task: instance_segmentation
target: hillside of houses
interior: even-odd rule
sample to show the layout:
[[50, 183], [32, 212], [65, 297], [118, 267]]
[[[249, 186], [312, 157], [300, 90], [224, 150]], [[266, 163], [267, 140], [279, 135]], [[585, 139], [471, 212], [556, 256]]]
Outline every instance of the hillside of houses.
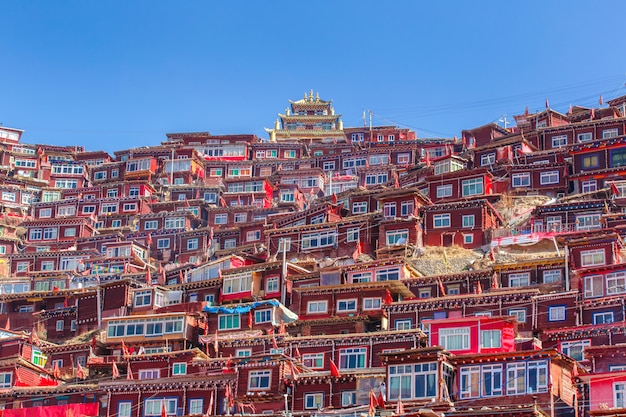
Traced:
[[515, 126], [505, 128], [495, 123], [467, 129], [454, 138], [420, 138], [412, 130], [395, 126], [345, 127], [333, 104], [310, 92], [279, 114], [264, 138], [251, 134], [212, 135], [208, 132], [169, 133], [153, 146], [108, 152], [75, 147], [29, 144], [24, 130], [0, 126], [0, 367], [0, 407], [3, 417], [60, 415], [118, 417], [245, 415], [315, 416], [530, 417], [616, 416], [626, 414], [626, 251], [626, 95], [593, 108], [574, 106], [565, 115], [548, 107], [540, 112], [519, 111]]

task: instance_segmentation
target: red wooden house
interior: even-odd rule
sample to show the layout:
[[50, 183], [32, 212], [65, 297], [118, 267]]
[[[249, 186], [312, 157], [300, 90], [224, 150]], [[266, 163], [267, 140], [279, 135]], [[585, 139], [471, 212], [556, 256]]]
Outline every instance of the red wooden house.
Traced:
[[490, 143], [499, 138], [506, 136], [511, 132], [501, 127], [496, 123], [492, 123], [486, 125], [462, 131], [463, 142], [470, 148], [479, 147]]
[[[336, 334], [302, 337], [286, 340], [290, 348], [291, 355], [300, 354], [303, 365], [310, 370], [298, 374], [293, 382], [291, 404], [292, 410], [296, 413], [314, 412], [322, 408], [348, 408], [369, 403], [369, 393], [372, 389], [378, 398], [381, 391], [385, 391], [384, 382], [387, 376], [381, 353], [404, 351], [408, 349], [415, 349], [423, 346], [424, 335], [419, 329], [404, 331], [388, 331], [369, 333]], [[336, 371], [332, 369], [331, 361], [336, 366]]]
[[[389, 281], [369, 282], [365, 280], [331, 285], [327, 284], [322, 287], [301, 287], [293, 289], [291, 305], [299, 317], [299, 321], [289, 326], [289, 332], [293, 334], [310, 335], [337, 333], [358, 333], [381, 330], [386, 330], [387, 326], [383, 322], [383, 304], [388, 304], [395, 299], [411, 298], [415, 295], [398, 281]], [[378, 269], [379, 275], [385, 271]], [[352, 275], [356, 277], [357, 273], [353, 271]]]
[[38, 251], [37, 247], [46, 247], [51, 250], [56, 249], [67, 249], [73, 246], [76, 238], [89, 237], [95, 235], [95, 225], [93, 220], [89, 218], [68, 217], [70, 218], [55, 218], [45, 219], [23, 222], [22, 227], [26, 228], [27, 232], [25, 242], [27, 246], [26, 251]]
[[544, 291], [550, 290], [554, 291], [565, 290], [566, 282], [566, 270], [565, 259], [561, 257], [547, 258], [522, 260], [512, 263], [497, 263], [493, 265], [494, 272], [497, 273], [499, 284], [503, 287], [516, 287], [541, 286]]
[[[451, 360], [456, 369], [456, 376], [452, 394], [455, 399], [454, 404], [457, 413], [466, 410], [470, 412], [477, 407], [501, 407], [501, 413], [507, 415], [505, 403], [524, 404], [534, 404], [537, 409], [544, 410], [542, 415], [549, 415], [551, 409], [558, 407], [561, 412], [576, 415], [579, 405], [579, 396], [577, 390], [575, 377], [579, 370], [579, 364], [554, 350], [527, 350], [455, 355]], [[516, 411], [510, 409], [509, 413], [515, 415]]]
[[316, 195], [323, 195], [325, 187], [325, 176], [323, 171], [318, 168], [314, 168], [306, 170], [288, 171], [281, 170], [277, 173], [280, 184], [297, 184], [305, 195], [307, 194]]
[[614, 182], [622, 180], [626, 175], [626, 137], [624, 137], [623, 122], [619, 129], [615, 128], [610, 131], [619, 130], [617, 135], [589, 142], [576, 145], [570, 149], [570, 154], [573, 158], [571, 179], [575, 182], [575, 191], [583, 193], [596, 191], [603, 188], [610, 187]]
[[476, 354], [480, 353], [487, 354], [493, 353], [512, 352], [515, 348], [515, 338], [517, 334], [517, 319], [512, 316], [478, 316], [474, 317], [437, 319], [422, 321], [422, 325], [427, 329], [430, 346], [441, 346], [449, 352], [457, 354]]
[[382, 218], [379, 224], [379, 246], [377, 250], [377, 256], [384, 256], [396, 252], [398, 248], [407, 248], [409, 245], [413, 247], [422, 247], [423, 240], [421, 221], [419, 214], [419, 210], [423, 207], [431, 204], [429, 199], [421, 194], [417, 188], [399, 188], [379, 193], [375, 197], [378, 202], [378, 207], [382, 209]]
[[459, 170], [425, 178], [429, 188], [428, 196], [433, 203], [448, 201], [454, 201], [462, 199], [473, 198], [490, 195], [497, 192], [494, 187], [494, 176], [485, 168], [469, 170]]
[[110, 154], [104, 151], [100, 150], [101, 151], [87, 151], [77, 152], [74, 156], [74, 160], [77, 162], [82, 162], [90, 169], [112, 161], [112, 158]]
[[107, 161], [109, 162], [90, 167], [89, 172], [89, 176], [90, 184], [94, 185], [98, 184], [102, 185], [107, 183], [119, 181], [124, 178], [124, 172], [126, 165], [123, 161]]
[[620, 251], [623, 246], [622, 240], [618, 234], [614, 232], [607, 232], [603, 233], [595, 232], [582, 232], [569, 235], [562, 235], [557, 239], [567, 247], [569, 257], [568, 261], [573, 269], [599, 266], [617, 264], [621, 262], [621, 258]]
[[156, 191], [152, 184], [145, 180], [129, 180], [121, 181], [115, 182], [108, 182], [101, 185], [102, 193], [102, 197], [115, 198], [135, 198], [148, 197], [154, 195]]
[[382, 144], [391, 144], [415, 141], [417, 137], [415, 132], [407, 128], [402, 128], [395, 126], [376, 126], [370, 127], [365, 126], [361, 127], [355, 127], [345, 128], [344, 131], [348, 140], [353, 144], [361, 144], [367, 146]]
[[[146, 354], [125, 356], [114, 360], [122, 378], [106, 380], [99, 383], [99, 389], [106, 394], [106, 416], [122, 415], [163, 416], [222, 414], [224, 409], [220, 400], [224, 397], [224, 387], [228, 384], [232, 384], [236, 378], [234, 373], [221, 373], [215, 369], [209, 370], [205, 367], [206, 356], [197, 349], [149, 353], [145, 348]], [[108, 361], [103, 364], [94, 364], [93, 368], [104, 369], [108, 367], [110, 373], [114, 361]], [[129, 380], [130, 373], [133, 379]]]
[[625, 133], [625, 126], [626, 118], [607, 118], [595, 120], [595, 111], [583, 111], [581, 119], [588, 119], [569, 124], [541, 129], [538, 139], [540, 149], [545, 150], [556, 149], [588, 142], [592, 142], [601, 139], [608, 139], [620, 136]]
[[332, 257], [351, 257], [360, 245], [361, 252], [368, 253], [375, 247], [375, 233], [373, 229], [377, 215], [361, 215], [324, 223], [264, 230], [267, 241], [267, 249], [270, 254], [286, 251], [288, 257], [296, 257], [301, 258], [314, 257], [319, 259], [327, 256]]
[[441, 203], [423, 207], [421, 211], [423, 222], [423, 238], [425, 246], [446, 246], [457, 245], [461, 247], [472, 249], [488, 244], [491, 240], [493, 230], [499, 227], [502, 223], [502, 219], [499, 214], [489, 201], [482, 199], [469, 199], [464, 201], [445, 203]]
[[601, 346], [589, 346], [585, 348], [585, 356], [590, 365], [590, 372], [585, 374], [579, 375], [578, 378], [585, 384], [586, 392], [589, 395], [587, 408], [591, 416], [610, 415], [614, 415], [621, 414], [626, 408], [626, 403], [624, 403], [624, 390], [626, 386], [626, 373], [624, 367], [626, 361], [624, 349], [623, 345], [603, 345]]
[[[119, 178], [125, 181], [142, 180], [149, 180], [156, 175], [159, 165], [156, 157], [152, 156], [133, 157], [132, 152], [128, 159], [122, 159], [125, 163], [124, 168], [124, 172], [119, 174], [123, 175]], [[116, 156], [117, 158], [117, 151]]]
[[544, 195], [552, 198], [565, 196], [569, 190], [568, 175], [568, 166], [566, 162], [563, 160], [547, 164], [515, 165], [511, 165], [508, 169], [510, 179], [508, 187], [510, 192], [523, 195], [536, 194]]

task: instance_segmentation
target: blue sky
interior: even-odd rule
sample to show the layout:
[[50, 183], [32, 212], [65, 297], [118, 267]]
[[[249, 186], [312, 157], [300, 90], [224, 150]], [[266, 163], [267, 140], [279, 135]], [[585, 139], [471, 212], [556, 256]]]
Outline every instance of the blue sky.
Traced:
[[505, 1], [327, 1], [311, 2], [245, 1], [19, 1], [3, 2], [0, 42], [0, 124], [25, 130], [23, 142], [84, 146], [89, 150], [115, 150], [161, 143], [169, 132], [209, 131], [214, 134], [254, 133], [265, 139], [264, 127], [272, 127], [277, 114], [312, 88], [323, 99], [331, 99], [345, 126], [361, 126], [363, 110], [373, 111], [375, 125], [394, 124], [414, 129], [420, 137], [452, 137], [467, 129], [498, 120], [502, 116], [543, 109], [547, 98], [554, 109], [565, 112], [570, 104], [597, 105], [600, 94], [606, 100], [626, 93], [626, 58], [621, 32], [626, 11], [626, 2], [552, 1], [509, 2]]

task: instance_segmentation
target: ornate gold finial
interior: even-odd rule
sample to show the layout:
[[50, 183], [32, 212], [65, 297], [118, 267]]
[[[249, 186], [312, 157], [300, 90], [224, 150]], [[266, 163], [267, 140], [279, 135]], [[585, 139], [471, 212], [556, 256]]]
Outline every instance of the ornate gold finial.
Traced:
[[290, 109], [288, 108], [287, 107], [285, 112], [288, 117], [290, 114]]
[[316, 95], [316, 101], [319, 101], [320, 100], [319, 96], [319, 92], [317, 92]]
[[313, 99], [313, 91], [311, 88], [309, 96], [309, 100], [312, 101]]
[[306, 90], [304, 93], [304, 100], [306, 101], [308, 97], [307, 96]]

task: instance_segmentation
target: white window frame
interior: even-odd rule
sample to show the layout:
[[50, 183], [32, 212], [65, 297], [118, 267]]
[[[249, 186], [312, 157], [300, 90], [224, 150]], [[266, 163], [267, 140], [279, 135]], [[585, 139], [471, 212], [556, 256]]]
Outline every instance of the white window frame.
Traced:
[[530, 173], [526, 172], [522, 172], [524, 173], [513, 173], [511, 177], [511, 184], [513, 188], [520, 187], [530, 187], [531, 179]]
[[568, 136], [566, 135], [556, 135], [551, 137], [552, 147], [553, 148], [560, 148], [566, 146], [568, 142]]
[[308, 393], [304, 394], [304, 408], [310, 410], [321, 409], [324, 405], [324, 393], [320, 392], [315, 393]]
[[480, 178], [475, 178], [464, 180], [462, 182], [462, 197], [466, 197], [478, 195], [483, 195], [485, 191], [484, 180], [481, 176]]
[[509, 309], [507, 313], [507, 315], [511, 316], [516, 317], [518, 323], [524, 323], [526, 322], [526, 318], [527, 312], [525, 308], [518, 308], [520, 309], [514, 308], [516, 309]]
[[355, 214], [359, 214], [366, 213], [367, 211], [367, 202], [354, 202], [352, 206], [352, 213]]
[[351, 348], [344, 348], [339, 351], [339, 361], [338, 365], [339, 369], [345, 370], [364, 369], [368, 367], [368, 360], [367, 353], [368, 351], [366, 347], [353, 347]]
[[559, 321], [565, 321], [567, 316], [566, 311], [566, 306], [560, 305], [562, 306], [552, 306], [548, 307], [548, 321], [552, 322]]
[[594, 250], [580, 251], [581, 266], [584, 267], [596, 266], [605, 265], [606, 259], [605, 249], [596, 249]]
[[326, 300], [317, 300], [313, 301], [309, 301], [307, 304], [307, 314], [326, 314], [328, 311], [328, 301]]
[[607, 295], [613, 295], [626, 293], [626, 272], [622, 271], [611, 273], [605, 275], [606, 289]]
[[530, 275], [529, 271], [524, 273], [513, 273], [508, 275], [509, 288], [510, 287], [520, 287], [529, 286], [530, 284]]
[[317, 352], [313, 353], [303, 353], [302, 358], [303, 365], [311, 369], [324, 369], [324, 356], [325, 356], [323, 352]]
[[451, 217], [450, 213], [445, 213], [441, 214], [437, 214], [433, 215], [433, 228], [449, 228], [451, 223]]
[[619, 129], [617, 128], [612, 128], [610, 129], [604, 129], [602, 132], [602, 139], [614, 138], [615, 137], [619, 136]]
[[489, 329], [487, 330], [481, 330], [480, 338], [481, 348], [502, 348], [502, 331], [498, 329]]
[[219, 314], [218, 317], [218, 330], [236, 330], [241, 328], [241, 319], [240, 314]]
[[560, 181], [560, 176], [559, 171], [545, 171], [540, 173], [540, 185], [545, 185], [558, 184]]
[[481, 155], [481, 166], [490, 166], [495, 164], [496, 160], [496, 153], [494, 152], [493, 152]]
[[367, 298], [363, 298], [363, 310], [367, 311], [372, 310], [380, 310], [382, 307], [382, 298], [380, 297], [365, 297]]
[[[439, 328], [439, 344], [443, 347], [448, 350], [468, 350], [471, 345], [470, 340], [471, 336], [469, 327], [462, 327], [458, 328]], [[460, 341], [460, 348], [453, 347], [449, 346], [453, 341], [458, 342]]]
[[356, 312], [358, 303], [358, 302], [356, 298], [354, 299], [347, 299], [337, 300], [337, 312]]
[[272, 381], [272, 370], [256, 370], [254, 371], [250, 371], [248, 377], [248, 389], [253, 391], [262, 390], [266, 390], [270, 389]]
[[441, 185], [436, 187], [436, 197], [438, 198], [442, 198], [451, 197], [452, 195], [452, 185], [450, 184], [444, 184], [446, 185]]
[[462, 215], [462, 227], [465, 228], [472, 228], [472, 230], [475, 226], [475, 215], [471, 214], [473, 215]]

